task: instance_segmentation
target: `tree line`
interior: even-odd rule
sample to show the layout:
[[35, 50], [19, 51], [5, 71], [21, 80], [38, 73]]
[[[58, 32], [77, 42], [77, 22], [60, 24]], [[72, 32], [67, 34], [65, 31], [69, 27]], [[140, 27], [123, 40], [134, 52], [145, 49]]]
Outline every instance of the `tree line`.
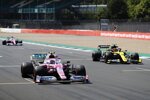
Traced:
[[102, 18], [117, 19], [150, 19], [150, 0], [91, 0], [91, 2], [89, 3], [94, 4], [105, 4], [108, 6], [106, 7], [108, 8], [104, 9], [97, 14], [97, 18]]

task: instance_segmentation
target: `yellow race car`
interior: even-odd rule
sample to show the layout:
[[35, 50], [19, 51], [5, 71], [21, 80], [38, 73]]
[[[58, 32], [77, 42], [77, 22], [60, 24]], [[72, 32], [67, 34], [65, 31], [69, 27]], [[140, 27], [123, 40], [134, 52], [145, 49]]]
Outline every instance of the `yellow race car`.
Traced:
[[111, 63], [115, 63], [130, 64], [130, 63], [137, 64], [142, 63], [142, 59], [139, 58], [139, 54], [137, 53], [131, 53], [126, 51], [128, 50], [122, 51], [120, 47], [119, 49], [117, 45], [99, 45], [97, 51], [93, 52], [92, 55], [93, 61], [102, 61], [109, 64]]

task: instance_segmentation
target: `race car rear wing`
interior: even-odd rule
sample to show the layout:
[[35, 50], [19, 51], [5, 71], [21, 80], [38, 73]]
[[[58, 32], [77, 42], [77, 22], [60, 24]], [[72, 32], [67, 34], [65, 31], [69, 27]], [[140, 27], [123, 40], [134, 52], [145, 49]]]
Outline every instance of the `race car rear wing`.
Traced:
[[111, 45], [98, 45], [99, 48], [106, 48], [106, 49], [111, 47], [109, 46]]

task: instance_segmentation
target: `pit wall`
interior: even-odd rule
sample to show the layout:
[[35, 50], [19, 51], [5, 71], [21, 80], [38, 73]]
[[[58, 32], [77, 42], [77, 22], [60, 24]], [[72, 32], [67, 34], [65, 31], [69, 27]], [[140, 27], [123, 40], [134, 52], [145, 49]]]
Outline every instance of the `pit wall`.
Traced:
[[144, 40], [150, 40], [150, 33], [134, 32], [117, 32], [107, 31], [91, 30], [62, 30], [64, 29], [58, 30], [60, 29], [56, 30], [52, 29], [48, 30], [42, 29], [18, 29], [4, 28], [0, 28], [0, 32], [7, 33], [22, 33], [26, 34], [27, 33], [42, 34], [60, 34], [71, 35], [75, 35], [90, 36], [101, 36], [110, 37], [125, 38], [137, 39]]

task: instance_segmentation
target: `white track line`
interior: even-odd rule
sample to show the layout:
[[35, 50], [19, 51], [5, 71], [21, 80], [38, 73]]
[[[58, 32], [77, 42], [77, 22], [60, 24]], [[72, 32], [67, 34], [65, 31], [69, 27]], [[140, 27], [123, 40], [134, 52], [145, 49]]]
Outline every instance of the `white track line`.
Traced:
[[23, 85], [30, 84], [34, 84], [30, 82], [18, 82], [10, 83], [12, 82], [8, 83], [0, 83], [0, 85]]
[[145, 71], [150, 71], [150, 69], [140, 68], [137, 67], [137, 69]]
[[140, 68], [137, 67], [135, 70], [121, 70], [124, 72], [149, 72], [150, 70], [150, 69]]
[[150, 72], [150, 70], [121, 70], [124, 72]]
[[85, 50], [78, 48], [69, 47], [63, 46], [56, 46], [44, 44], [37, 43], [25, 42], [24, 43], [32, 45], [38, 45], [47, 47], [51, 47], [55, 48], [64, 49], [77, 51], [88, 52], [92, 52], [92, 50]]
[[24, 78], [25, 80], [31, 83], [35, 83], [33, 81], [27, 78]]
[[0, 83], [0, 85], [26, 85], [35, 83], [31, 80], [26, 78], [23, 78], [27, 81], [29, 82], [11, 82], [13, 83], [9, 82], [11, 83], [7, 82], [8, 83], [4, 82]]
[[139, 58], [143, 59], [150, 60], [150, 57], [146, 57], [142, 56]]
[[19, 68], [21, 66], [19, 65], [0, 65], [0, 68]]

